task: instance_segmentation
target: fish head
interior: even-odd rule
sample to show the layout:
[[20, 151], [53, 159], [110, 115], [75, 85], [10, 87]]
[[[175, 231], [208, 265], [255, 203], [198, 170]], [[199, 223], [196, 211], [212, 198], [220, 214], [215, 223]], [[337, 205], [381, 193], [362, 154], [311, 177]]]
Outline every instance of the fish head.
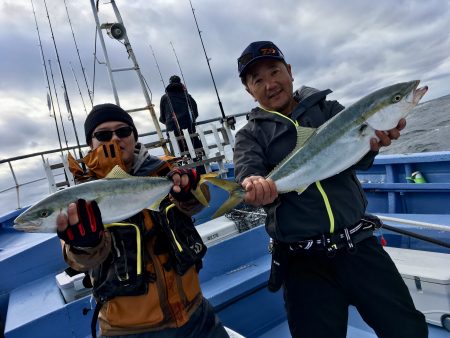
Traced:
[[21, 231], [30, 232], [42, 232], [47, 233], [52, 232], [56, 232], [56, 220], [58, 215], [62, 210], [58, 208], [50, 203], [37, 203], [26, 210], [17, 217], [14, 221], [14, 229]]
[[427, 86], [418, 88], [420, 81], [418, 80], [407, 82], [399, 83], [386, 87], [376, 91], [360, 100], [363, 106], [369, 107], [368, 109], [364, 109], [365, 113], [363, 117], [366, 123], [370, 125], [373, 129], [385, 131], [396, 127], [400, 119], [406, 117], [410, 112], [419, 102], [428, 90]]

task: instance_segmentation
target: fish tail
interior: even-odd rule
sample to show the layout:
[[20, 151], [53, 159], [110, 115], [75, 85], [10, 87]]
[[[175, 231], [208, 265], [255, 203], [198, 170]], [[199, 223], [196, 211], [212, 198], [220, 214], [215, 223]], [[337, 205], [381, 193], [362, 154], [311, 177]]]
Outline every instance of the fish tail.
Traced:
[[216, 218], [221, 216], [236, 206], [243, 201], [245, 192], [240, 185], [234, 182], [226, 180], [213, 177], [209, 177], [205, 180], [229, 192], [229, 197], [213, 215], [212, 218]]
[[191, 191], [195, 198], [204, 206], [208, 206], [209, 204], [201, 188], [202, 184], [206, 182], [208, 178], [213, 178], [215, 177], [220, 173], [216, 172], [211, 172], [213, 173], [204, 174], [200, 176], [200, 179], [196, 189]]

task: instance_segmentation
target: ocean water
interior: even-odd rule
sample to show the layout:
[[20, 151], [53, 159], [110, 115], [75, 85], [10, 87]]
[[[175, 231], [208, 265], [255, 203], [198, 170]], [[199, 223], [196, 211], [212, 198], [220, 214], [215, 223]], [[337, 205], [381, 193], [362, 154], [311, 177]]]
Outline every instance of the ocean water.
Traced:
[[444, 151], [450, 151], [450, 94], [436, 99], [417, 105], [407, 118], [407, 127], [402, 131], [400, 139], [396, 140], [388, 147], [382, 148], [380, 154], [399, 154]]

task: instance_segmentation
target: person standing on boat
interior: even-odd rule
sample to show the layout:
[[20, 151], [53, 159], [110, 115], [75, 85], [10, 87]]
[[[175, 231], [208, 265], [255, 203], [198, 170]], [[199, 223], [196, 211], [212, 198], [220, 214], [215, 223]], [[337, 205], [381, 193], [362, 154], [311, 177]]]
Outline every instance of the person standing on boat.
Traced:
[[[161, 97], [160, 104], [160, 114], [159, 121], [166, 125], [167, 131], [174, 131], [176, 136], [182, 136], [182, 129], [187, 129], [191, 135], [196, 132], [195, 124], [198, 117], [197, 103], [191, 95], [187, 91], [179, 76], [174, 75], [169, 78], [169, 84], [165, 89], [165, 94]], [[194, 148], [200, 148], [201, 144], [198, 137], [192, 137]], [[181, 151], [187, 151], [186, 143], [180, 140], [178, 143]]]
[[[88, 170], [83, 170], [73, 158], [70, 162], [71, 170], [78, 181], [104, 178], [116, 165], [132, 176], [168, 176], [174, 184], [168, 197], [161, 202], [160, 212], [153, 212], [146, 209], [121, 223], [103, 224], [100, 211], [95, 201], [78, 200], [68, 206], [67, 213], [60, 213], [57, 222], [57, 234], [63, 241], [63, 253], [65, 261], [76, 271], [89, 271], [90, 277], [86, 282], [91, 282], [97, 305], [93, 315], [93, 336], [95, 336], [95, 322], [98, 316], [102, 337], [164, 337], [168, 338], [229, 337], [208, 301], [202, 295], [198, 274], [206, 249], [190, 217], [202, 207], [189, 190], [197, 188], [199, 176], [194, 169], [171, 168], [169, 163], [149, 154], [147, 150], [138, 140], [138, 134], [131, 116], [119, 106], [112, 104], [101, 104], [93, 107], [84, 124], [86, 140], [91, 149], [83, 161]], [[202, 186], [202, 191], [208, 196], [208, 191]]]
[[[393, 262], [372, 233], [379, 224], [378, 218], [365, 214], [367, 201], [362, 188], [355, 174], [355, 169], [369, 169], [381, 146], [389, 146], [392, 140], [398, 138], [406, 123], [404, 119], [400, 120], [397, 127], [386, 132], [375, 131], [379, 139], [370, 139], [371, 151], [353, 167], [341, 173], [312, 185], [300, 195], [295, 192], [278, 195], [274, 181], [264, 178], [295, 146], [297, 137], [294, 119], [302, 126], [316, 128], [341, 111], [344, 107], [336, 101], [325, 100], [330, 90], [320, 91], [306, 86], [294, 91], [292, 71], [278, 47], [270, 41], [258, 41], [250, 44], [238, 59], [238, 72], [245, 89], [261, 105], [250, 112], [248, 123], [236, 134], [234, 158], [236, 180], [246, 189], [245, 202], [255, 206], [264, 206], [267, 213], [266, 230], [274, 242], [269, 290], [276, 291], [282, 286], [290, 331], [293, 337], [312, 338], [346, 337], [349, 305], [355, 305], [364, 320], [375, 330], [379, 337], [412, 338], [427, 337], [427, 325], [423, 314], [416, 310], [407, 287]], [[334, 223], [334, 234], [330, 229]]]

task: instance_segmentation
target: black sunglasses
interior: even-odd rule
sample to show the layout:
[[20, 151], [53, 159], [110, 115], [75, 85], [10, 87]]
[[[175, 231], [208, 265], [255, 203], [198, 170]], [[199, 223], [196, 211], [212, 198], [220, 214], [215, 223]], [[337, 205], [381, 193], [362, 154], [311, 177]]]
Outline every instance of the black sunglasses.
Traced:
[[110, 130], [103, 130], [93, 133], [93, 137], [95, 137], [98, 141], [102, 142], [106, 142], [111, 140], [114, 132], [117, 137], [121, 138], [125, 138], [130, 136], [133, 131], [133, 128], [129, 126], [125, 126], [112, 131]]
[[275, 45], [271, 44], [267, 44], [257, 49], [243, 55], [238, 58], [238, 71], [241, 72], [244, 67], [251, 61], [255, 58], [263, 56], [284, 57], [282, 53]]

